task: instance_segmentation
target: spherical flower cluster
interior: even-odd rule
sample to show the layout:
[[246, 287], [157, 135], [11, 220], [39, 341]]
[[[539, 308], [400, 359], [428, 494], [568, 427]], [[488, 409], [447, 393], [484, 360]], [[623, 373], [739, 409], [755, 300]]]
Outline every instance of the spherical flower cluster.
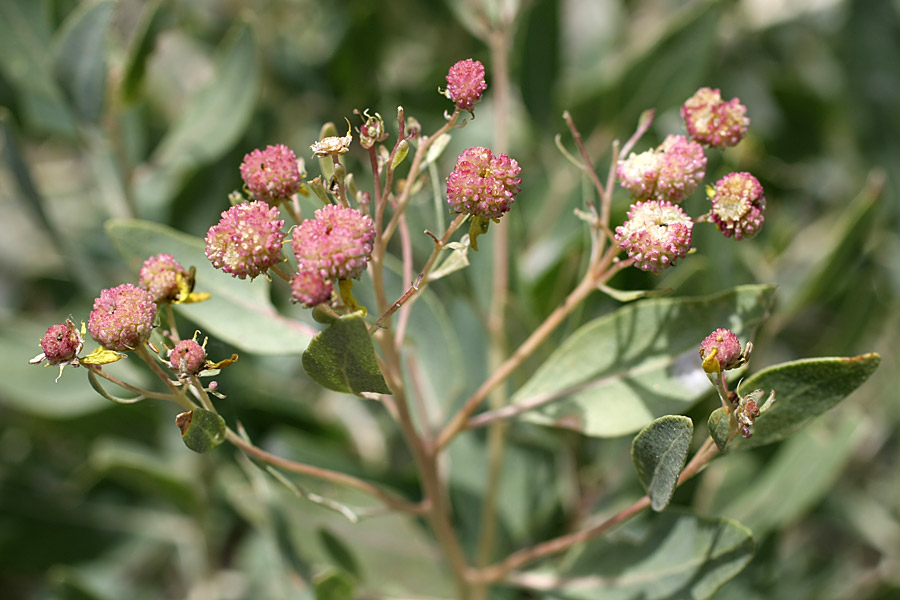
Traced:
[[203, 369], [206, 359], [206, 352], [202, 345], [193, 339], [187, 339], [179, 341], [168, 355], [171, 368], [180, 375], [196, 375]]
[[290, 197], [298, 191], [301, 179], [297, 159], [293, 151], [284, 145], [270, 145], [264, 150], [255, 150], [245, 156], [240, 168], [241, 176], [247, 188], [255, 199], [274, 205]]
[[324, 279], [357, 279], [365, 269], [372, 253], [375, 234], [374, 224], [371, 218], [356, 209], [332, 205], [328, 205], [315, 212], [315, 218], [305, 220], [294, 229], [292, 236], [292, 245], [298, 264], [299, 272], [310, 271], [317, 273]]
[[178, 299], [180, 292], [178, 284], [179, 274], [183, 279], [189, 276], [188, 271], [169, 254], [161, 254], [149, 258], [144, 262], [139, 274], [139, 285], [148, 291], [157, 303], [171, 302]]
[[265, 272], [270, 267], [281, 261], [281, 250], [283, 238], [282, 228], [285, 222], [279, 218], [278, 209], [260, 201], [238, 204], [223, 212], [219, 223], [209, 229], [206, 238], [206, 255], [214, 267], [241, 279], [248, 277], [252, 279]]
[[727, 175], [719, 180], [710, 192], [712, 208], [710, 215], [710, 219], [726, 237], [733, 237], [737, 240], [752, 238], [758, 234], [764, 222], [765, 199], [762, 186], [756, 178], [747, 172], [738, 172]]
[[455, 212], [468, 214], [486, 219], [497, 219], [510, 210], [514, 197], [521, 189], [521, 169], [516, 161], [505, 154], [493, 155], [489, 149], [482, 147], [474, 147], [466, 150], [458, 158], [456, 165], [447, 180], [447, 190], [448, 202]]
[[40, 344], [43, 354], [37, 362], [47, 359], [48, 364], [53, 365], [67, 362], [74, 359], [83, 346], [82, 336], [73, 322], [70, 320], [65, 323], [54, 324], [49, 328], [41, 339]]
[[734, 146], [741, 141], [746, 134], [749, 123], [746, 113], [746, 108], [736, 97], [726, 102], [722, 100], [719, 89], [705, 87], [698, 90], [681, 108], [681, 115], [691, 138], [697, 141], [714, 147], [721, 148]]
[[635, 202], [628, 211], [628, 220], [616, 229], [615, 237], [618, 244], [634, 261], [637, 268], [657, 274], [666, 268], [675, 264], [678, 259], [686, 255], [691, 247], [693, 221], [678, 206], [666, 201], [655, 201]]
[[322, 277], [318, 271], [314, 270], [305, 270], [295, 274], [292, 279], [291, 284], [292, 297], [295, 301], [300, 303], [309, 308], [328, 302], [331, 298], [332, 289], [332, 285], [330, 281]]
[[622, 186], [629, 190], [636, 200], [660, 200], [678, 203], [695, 191], [704, 178], [707, 160], [701, 145], [682, 136], [669, 135], [656, 149], [637, 154], [632, 153], [628, 158], [619, 162], [617, 166], [617, 175]]
[[742, 349], [736, 335], [731, 330], [720, 328], [713, 332], [702, 341], [700, 348], [700, 357], [704, 364], [704, 369], [713, 373], [734, 368], [742, 364]]
[[133, 350], [149, 339], [157, 311], [157, 306], [150, 293], [128, 282], [113, 288], [102, 290], [100, 296], [94, 301], [93, 310], [89, 315], [88, 329], [92, 337], [105, 348], [117, 351]]
[[475, 102], [479, 101], [487, 86], [485, 79], [485, 67], [479, 60], [467, 59], [458, 62], [451, 67], [446, 77], [447, 85], [446, 96], [455, 103], [460, 110], [472, 111]]

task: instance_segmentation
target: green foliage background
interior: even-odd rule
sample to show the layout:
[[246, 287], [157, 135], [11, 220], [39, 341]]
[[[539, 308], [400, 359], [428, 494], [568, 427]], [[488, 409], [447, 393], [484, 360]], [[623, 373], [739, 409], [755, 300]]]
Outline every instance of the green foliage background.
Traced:
[[[474, 35], [476, 2], [253, 0], [138, 1], [4, 0], [0, 4], [0, 325], [0, 588], [6, 598], [306, 597], [305, 581], [319, 580], [339, 598], [343, 573], [359, 579], [363, 590], [441, 595], [447, 584], [428, 536], [415, 522], [399, 517], [370, 518], [356, 525], [314, 503], [294, 497], [223, 448], [201, 457], [183, 449], [169, 406], [147, 401], [131, 407], [111, 405], [91, 390], [82, 371], [70, 370], [54, 385], [55, 370], [27, 366], [45, 329], [68, 315], [85, 320], [99, 289], [136, 279], [136, 265], [123, 261], [103, 226], [109, 218], [146, 218], [201, 237], [240, 185], [237, 167], [246, 151], [283, 142], [303, 155], [325, 121], [339, 122], [366, 107], [390, 119], [399, 104], [432, 132], [450, 103], [436, 93], [451, 63], [471, 56], [490, 65], [488, 48]], [[881, 353], [886, 364], [848, 401], [790, 440], [717, 460], [698, 480], [675, 492], [674, 504], [738, 519], [757, 536], [757, 556], [716, 598], [893, 598], [900, 592], [900, 409], [896, 333], [900, 328], [900, 204], [900, 6], [883, 0], [772, 2], [534, 0], [522, 4], [511, 51], [514, 85], [510, 153], [523, 165], [524, 189], [508, 219], [517, 252], [513, 264], [510, 346], [554, 308], [576, 281], [586, 238], [572, 211], [590, 191], [552, 143], [569, 109], [604, 175], [610, 141], [629, 137], [642, 110], [656, 107], [656, 121], [639, 150], [680, 129], [677, 107], [701, 85], [717, 87], [748, 105], [752, 133], [738, 148], [710, 159], [708, 182], [731, 170], [751, 170], [767, 189], [766, 225], [756, 241], [738, 243], [698, 226], [695, 255], [658, 279], [632, 269], [611, 282], [618, 289], [672, 288], [678, 296], [700, 295], [754, 282], [778, 284], [775, 310], [757, 334], [752, 369], [800, 357]], [[254, 441], [287, 456], [383, 481], [413, 498], [418, 492], [413, 467], [399, 437], [377, 407], [315, 387], [301, 370], [299, 355], [246, 355], [220, 378], [225, 419], [243, 422]], [[511, 428], [500, 509], [500, 551], [559, 534], [578, 510], [603, 511], [639, 494], [625, 438], [599, 441], [520, 422]], [[409, 329], [434, 387], [452, 407], [484, 379], [483, 317], [488, 290], [490, 239], [468, 269], [436, 284]], [[473, 466], [452, 475], [459, 530], [467, 545], [476, 540], [483, 485], [483, 434], [470, 433], [453, 442], [451, 460]], [[459, 150], [491, 143], [491, 88], [474, 121], [455, 134], [436, 171], [443, 179]], [[559, 343], [580, 324], [618, 306], [599, 294], [554, 339]], [[412, 232], [433, 226], [427, 189], [410, 215]], [[357, 506], [367, 501], [311, 481], [308, 489]], [[554, 348], [549, 343], [512, 382], [514, 391]], [[699, 431], [716, 402], [712, 394], [691, 412]], [[362, 154], [349, 154], [350, 170], [368, 187]], [[208, 350], [215, 359], [236, 349], [214, 336]], [[273, 304], [311, 324], [275, 289]], [[125, 363], [117, 372], [138, 382], [148, 374]], [[704, 212], [700, 192], [686, 203], [692, 215]], [[628, 199], [622, 193], [613, 222], [623, 218]], [[428, 249], [429, 238], [413, 235], [418, 249]], [[576, 491], [593, 503], [575, 507]]]

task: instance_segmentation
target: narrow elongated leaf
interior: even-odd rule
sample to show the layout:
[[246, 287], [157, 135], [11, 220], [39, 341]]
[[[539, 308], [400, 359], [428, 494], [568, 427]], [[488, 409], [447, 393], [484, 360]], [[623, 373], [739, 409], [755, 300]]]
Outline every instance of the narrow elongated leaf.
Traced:
[[236, 279], [213, 268], [206, 256], [204, 241], [159, 224], [136, 220], [111, 220], [106, 223], [106, 232], [121, 255], [136, 273], [145, 259], [160, 253], [172, 254], [185, 268], [196, 267], [196, 291], [211, 293], [211, 299], [201, 303], [177, 305], [176, 309], [200, 326], [204, 334], [215, 336], [245, 351], [260, 354], [295, 354], [304, 350], [315, 331], [310, 325], [289, 319], [277, 313], [270, 299], [270, 284], [261, 277], [253, 281]]
[[662, 511], [670, 502], [678, 481], [679, 476], [685, 464], [693, 433], [693, 424], [690, 418], [682, 416], [668, 415], [656, 420], [639, 432], [632, 442], [632, 459], [641, 482], [651, 500], [651, 506], [654, 511]]
[[54, 50], [55, 70], [57, 78], [70, 97], [75, 110], [80, 118], [89, 122], [96, 123], [100, 118], [106, 93], [107, 67], [106, 54], [106, 33], [111, 20], [114, 4], [111, 0], [102, 0], [92, 4], [83, 4], [68, 18], [56, 42]]
[[302, 358], [303, 368], [311, 378], [324, 387], [340, 392], [358, 394], [362, 392], [391, 393], [378, 366], [373, 345], [362, 314], [358, 312], [340, 318], [331, 324], [311, 341]]
[[129, 50], [128, 56], [120, 89], [123, 99], [128, 102], [135, 100], [145, 75], [147, 62], [152, 50], [158, 33], [161, 28], [164, 13], [161, 9], [163, 5], [163, 0], [153, 0], [145, 3], [136, 35]]
[[735, 521], [700, 517], [672, 509], [655, 517], [648, 528], [637, 532], [638, 526], [631, 527], [633, 534], [618, 540], [603, 538], [589, 543], [575, 560], [571, 568], [559, 576], [551, 574], [528, 574], [520, 581], [534, 588], [548, 590], [547, 598], [564, 598], [568, 600], [669, 600], [682, 599], [702, 600], [710, 597], [726, 582], [742, 570], [754, 555], [754, 542], [750, 531]]
[[866, 381], [880, 363], [880, 356], [875, 352], [854, 357], [808, 359], [785, 363], [768, 368], [747, 379], [741, 386], [741, 392], [746, 393], [755, 389], [763, 389], [766, 393], [774, 389], [776, 393], [776, 399], [769, 409], [757, 419], [750, 439], [735, 439], [734, 448], [749, 448], [778, 441], [807, 425], [810, 421], [836, 405]]
[[700, 342], [714, 329], [728, 326], [743, 342], [750, 338], [755, 327], [765, 319], [774, 294], [774, 286], [756, 285], [739, 287], [721, 294], [699, 298], [655, 298], [638, 301], [582, 326], [559, 347], [536, 373], [512, 398], [512, 403], [535, 408], [523, 414], [523, 418], [537, 423], [570, 428], [591, 436], [612, 437], [634, 433], [660, 415], [682, 413], [710, 390], [710, 384], [700, 365], [698, 351]]

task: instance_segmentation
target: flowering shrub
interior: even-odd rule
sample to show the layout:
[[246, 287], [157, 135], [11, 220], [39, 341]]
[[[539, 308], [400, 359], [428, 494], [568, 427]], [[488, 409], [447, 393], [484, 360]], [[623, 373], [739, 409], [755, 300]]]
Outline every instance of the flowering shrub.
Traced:
[[[178, 530], [180, 548], [203, 568], [172, 596], [296, 597], [709, 597], [748, 565], [756, 547], [750, 530], [711, 508], [742, 494], [729, 486], [706, 502], [683, 484], [720, 464], [740, 461], [739, 452], [791, 437], [862, 384], [880, 363], [878, 354], [793, 361], [759, 368], [752, 341], [775, 308], [776, 286], [752, 283], [721, 289], [745, 274], [732, 264], [767, 236], [781, 199], [738, 146], [752, 133], [753, 104], [703, 86], [677, 106], [658, 107], [682, 123], [645, 116], [612, 130], [629, 139], [600, 150], [568, 112], [557, 122], [559, 151], [574, 165], [546, 168], [547, 157], [505, 130], [511, 101], [504, 44], [491, 38], [491, 60], [460, 59], [426, 87], [438, 89], [445, 114], [413, 116], [402, 106], [387, 120], [371, 107], [333, 107], [347, 113], [348, 129], [325, 123], [317, 137], [285, 130], [264, 149], [240, 148], [230, 165], [234, 192], [218, 201], [203, 239], [147, 221], [114, 220], [107, 234], [132, 267], [132, 281], [99, 292], [91, 311], [47, 328], [33, 363], [70, 368], [62, 384], [86, 372], [91, 390], [124, 406], [145, 401], [165, 411], [170, 433], [184, 442], [146, 487], [167, 488], [180, 515], [158, 526]], [[676, 288], [711, 261], [730, 267], [706, 279], [718, 292], [696, 297]], [[593, 452], [617, 453], [630, 444], [634, 472], [610, 477]], [[546, 257], [547, 247], [568, 248], [557, 237], [555, 213], [586, 242]], [[258, 561], [281, 565], [257, 580], [243, 573]], [[128, 452], [99, 455], [129, 474]], [[320, 427], [342, 442], [336, 454], [318, 437]], [[393, 567], [413, 563], [416, 578], [394, 578]], [[124, 435], [141, 438], [143, 423], [132, 420]], [[122, 511], [117, 524], [147, 517]], [[573, 191], [580, 176], [584, 184], [576, 206]], [[84, 348], [88, 332], [99, 347]]]

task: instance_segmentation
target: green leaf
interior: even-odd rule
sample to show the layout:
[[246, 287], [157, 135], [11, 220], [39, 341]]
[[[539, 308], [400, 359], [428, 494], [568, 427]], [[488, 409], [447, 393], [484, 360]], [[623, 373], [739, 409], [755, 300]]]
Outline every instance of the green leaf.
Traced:
[[317, 575], [314, 580], [315, 596], [316, 600], [352, 600], [356, 597], [356, 581], [351, 575], [345, 572], [336, 570], [328, 570], [327, 572]]
[[152, 167], [135, 183], [139, 207], [151, 218], [161, 214], [189, 177], [196, 169], [220, 157], [237, 141], [249, 122], [256, 103], [260, 77], [256, 44], [252, 29], [246, 21], [240, 21], [234, 25], [222, 47], [216, 66], [216, 76], [212, 84], [194, 96], [184, 110], [180, 119], [166, 134], [149, 162]]
[[107, 64], [106, 57], [106, 35], [113, 13], [114, 3], [110, 0], [101, 0], [95, 3], [85, 3], [73, 12], [65, 22], [54, 47], [54, 59], [56, 76], [70, 98], [79, 117], [88, 122], [97, 123], [101, 116], [106, 93]]
[[728, 327], [743, 340], [749, 340], [755, 327], [765, 319], [774, 294], [774, 286], [757, 285], [738, 287], [720, 294], [698, 298], [655, 298], [638, 301], [582, 326], [559, 347], [524, 386], [513, 395], [512, 402], [527, 410], [522, 418], [542, 424], [570, 428], [590, 436], [613, 437], [635, 432], [661, 415], [682, 413], [710, 391], [711, 387], [700, 366], [698, 351], [700, 342], [716, 327]]
[[144, 4], [141, 20], [132, 44], [129, 49], [120, 90], [123, 99], [127, 102], [135, 101], [144, 78], [148, 59], [154, 47], [157, 35], [161, 29], [164, 13], [161, 9], [164, 0], [153, 0]]
[[340, 318], [316, 336], [310, 343], [302, 358], [303, 368], [312, 379], [324, 387], [336, 391], [357, 394], [364, 392], [391, 393], [378, 366], [374, 349], [364, 318], [361, 313], [357, 312]]
[[708, 420], [708, 427], [709, 433], [720, 452], [724, 450], [729, 440], [731, 428], [731, 413], [724, 407], [720, 407], [711, 413]]
[[662, 511], [670, 502], [678, 482], [679, 476], [685, 464], [693, 433], [693, 424], [690, 418], [682, 416], [668, 415], [654, 421], [639, 432], [632, 442], [632, 459], [640, 480], [651, 500], [651, 506], [654, 511]]
[[216, 448], [225, 440], [226, 426], [224, 419], [219, 415], [211, 411], [200, 408], [196, 408], [188, 412], [180, 413], [176, 418], [176, 424], [181, 431], [182, 438], [187, 448], [198, 453], [206, 453]]
[[547, 598], [565, 598], [569, 600], [648, 600], [681, 599], [702, 600], [710, 597], [726, 582], [742, 570], [754, 555], [754, 542], [750, 531], [735, 521], [700, 517], [674, 509], [653, 517], [649, 527], [631, 523], [627, 532], [589, 542], [568, 570], [559, 577], [552, 574], [533, 574], [530, 578], [534, 583], [533, 587], [551, 591]]
[[52, 73], [51, 40], [49, 20], [42, 9], [43, 3], [32, 0], [3, 0], [0, 4], [0, 69], [15, 91], [25, 122], [32, 128], [42, 132], [61, 135], [72, 138], [76, 133], [76, 126], [69, 106]]
[[257, 354], [295, 354], [303, 351], [315, 332], [311, 326], [282, 316], [275, 309], [270, 300], [270, 284], [262, 278], [251, 281], [237, 279], [214, 269], [205, 255], [205, 244], [203, 240], [161, 225], [145, 221], [124, 219], [107, 221], [105, 230], [120, 254], [136, 274], [145, 259], [160, 253], [171, 253], [185, 268], [196, 267], [196, 291], [212, 293], [212, 298], [204, 302], [176, 305], [176, 310], [199, 325], [204, 334], [212, 335], [245, 351]]
[[837, 404], [865, 382], [877, 367], [882, 357], [875, 352], [854, 357], [808, 359], [784, 363], [768, 368], [752, 376], [741, 384], [742, 394], [759, 388], [767, 392], [774, 389], [776, 393], [775, 401], [766, 412], [756, 419], [751, 439], [735, 439], [734, 448], [754, 447], [782, 440]]

